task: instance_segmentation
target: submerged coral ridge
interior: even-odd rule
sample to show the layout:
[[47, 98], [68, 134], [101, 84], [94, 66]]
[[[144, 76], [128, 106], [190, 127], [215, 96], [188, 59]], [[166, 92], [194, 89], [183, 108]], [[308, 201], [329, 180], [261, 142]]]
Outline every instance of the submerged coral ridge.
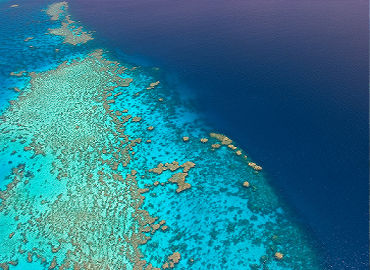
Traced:
[[111, 60], [113, 56], [102, 50], [94, 50], [88, 53], [73, 45], [86, 43], [92, 37], [77, 34], [83, 29], [71, 20], [67, 12], [68, 3], [62, 2], [50, 5], [44, 14], [55, 24], [62, 23], [61, 29], [53, 28], [49, 33], [64, 36], [64, 44], [58, 44], [61, 53], [71, 50], [59, 63], [56, 59], [46, 70], [33, 72], [25, 67], [6, 73], [17, 80], [26, 79], [23, 87], [18, 86], [17, 96], [0, 118], [0, 160], [1, 164], [0, 215], [0, 269], [6, 269], [52, 269], [226, 269], [319, 269], [316, 253], [308, 236], [297, 224], [271, 186], [260, 165], [250, 159], [232, 139], [211, 129], [178, 100], [177, 91], [172, 91], [157, 69], [137, 67]]

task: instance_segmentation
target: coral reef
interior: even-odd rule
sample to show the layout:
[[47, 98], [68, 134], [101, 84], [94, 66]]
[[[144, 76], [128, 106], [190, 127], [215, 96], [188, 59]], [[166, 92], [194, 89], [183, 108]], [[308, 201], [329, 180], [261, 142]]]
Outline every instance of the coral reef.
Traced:
[[87, 42], [93, 39], [92, 34], [87, 32], [83, 30], [82, 26], [77, 26], [76, 22], [70, 19], [70, 14], [69, 16], [67, 12], [68, 8], [68, 2], [59, 2], [61, 3], [56, 3], [48, 6], [46, 12], [51, 18], [51, 20], [57, 21], [61, 21], [61, 27], [57, 28], [50, 28], [49, 31], [50, 34], [60, 36], [64, 38], [64, 43], [75, 45], [82, 44]]

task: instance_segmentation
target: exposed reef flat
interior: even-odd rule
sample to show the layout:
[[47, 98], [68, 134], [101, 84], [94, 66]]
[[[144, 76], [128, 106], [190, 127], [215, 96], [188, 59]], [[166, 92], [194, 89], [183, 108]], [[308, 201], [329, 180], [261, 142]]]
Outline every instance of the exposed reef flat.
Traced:
[[49, 34], [60, 36], [64, 38], [64, 42], [69, 44], [76, 45], [85, 43], [93, 39], [92, 34], [84, 31], [82, 26], [78, 26], [76, 22], [71, 19], [68, 13], [68, 2], [59, 2], [61, 3], [56, 3], [48, 6], [46, 13], [50, 16], [51, 20], [58, 21], [62, 22], [60, 28], [53, 28], [49, 29]]
[[51, 20], [55, 21], [61, 19], [61, 17], [63, 17], [67, 11], [68, 7], [68, 3], [66, 2], [58, 2], [48, 6], [47, 10], [46, 8], [46, 13], [49, 15]]

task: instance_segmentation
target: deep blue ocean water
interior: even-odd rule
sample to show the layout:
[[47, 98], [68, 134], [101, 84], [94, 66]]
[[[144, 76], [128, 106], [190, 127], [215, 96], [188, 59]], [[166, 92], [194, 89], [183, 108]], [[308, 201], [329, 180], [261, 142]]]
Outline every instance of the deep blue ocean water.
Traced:
[[[278, 192], [321, 244], [329, 269], [367, 269], [368, 245], [367, 183], [368, 171], [368, 136], [367, 47], [367, 3], [361, 2], [355, 6], [339, 1], [331, 1], [324, 4], [319, 2], [267, 1], [196, 2], [144, 1], [79, 1], [70, 2], [70, 13], [90, 30], [95, 30], [94, 36], [119, 58], [137, 64], [163, 67], [164, 73], [180, 93], [180, 97], [188, 97], [196, 110], [201, 112], [209, 125], [231, 137], [259, 163], [263, 164], [265, 174]], [[38, 37], [28, 43], [39, 48], [23, 54], [26, 45], [21, 45], [1, 58], [1, 75], [5, 86], [22, 85], [26, 79], [9, 78], [8, 73], [27, 66], [29, 70], [37, 71], [55, 68], [58, 63], [71, 55], [75, 56], [96, 48], [96, 44], [76, 48], [65, 46], [58, 56], [51, 52], [61, 42], [56, 38], [40, 38], [50, 23], [40, 11], [49, 1], [32, 1], [21, 5], [22, 9], [3, 14], [3, 21], [17, 19], [8, 26], [2, 25], [3, 40], [7, 40], [4, 48], [31, 33]], [[15, 93], [3, 87], [2, 108]], [[23, 26], [23, 18], [30, 13], [39, 20]], [[160, 202], [160, 198], [148, 198], [150, 202]], [[11, 65], [6, 64], [9, 58], [14, 59]], [[229, 183], [223, 189], [232, 191]], [[170, 200], [178, 201], [176, 196]]]
[[71, 12], [112, 46], [120, 49], [130, 56], [133, 61], [165, 68], [183, 87], [182, 94], [191, 96], [208, 121], [223, 132], [238, 140], [257, 160], [262, 162], [275, 187], [315, 234], [326, 251], [328, 264], [334, 269], [368, 269], [368, 249], [368, 22], [368, 3], [364, 1], [237, 1], [113, 1], [92, 1], [78, 0], [71, 3]]

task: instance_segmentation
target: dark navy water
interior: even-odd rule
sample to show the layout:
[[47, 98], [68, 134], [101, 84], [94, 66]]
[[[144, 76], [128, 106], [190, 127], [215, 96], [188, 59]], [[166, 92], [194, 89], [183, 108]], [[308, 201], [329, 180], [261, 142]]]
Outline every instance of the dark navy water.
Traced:
[[111, 48], [117, 48], [144, 64], [159, 66], [174, 74], [181, 86], [184, 95], [192, 96], [197, 108], [218, 131], [226, 134], [235, 140], [252, 155], [254, 159], [263, 165], [274, 186], [308, 226], [325, 250], [329, 269], [368, 269], [368, 77], [368, 5], [366, 1], [259, 1], [219, 1], [200, 0], [180, 1], [157, 0], [121, 1], [76, 0], [70, 3], [71, 13], [98, 36], [107, 41]]

